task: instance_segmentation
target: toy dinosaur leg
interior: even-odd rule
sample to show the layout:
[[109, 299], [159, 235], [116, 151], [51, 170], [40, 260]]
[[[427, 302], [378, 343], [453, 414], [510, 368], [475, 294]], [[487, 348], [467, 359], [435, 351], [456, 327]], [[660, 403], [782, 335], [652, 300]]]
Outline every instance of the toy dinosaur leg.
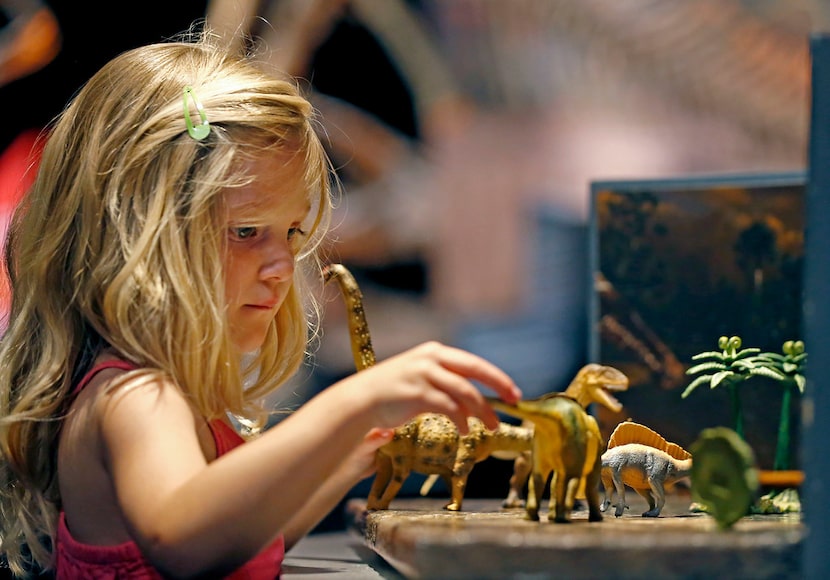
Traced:
[[588, 504], [589, 512], [589, 521], [601, 521], [603, 518], [601, 511], [605, 511], [600, 507], [599, 488], [601, 477], [601, 458], [597, 456], [594, 467], [590, 473], [585, 476], [585, 490], [586, 500]]
[[572, 508], [572, 499], [569, 507], [567, 497], [571, 481], [564, 473], [558, 473], [554, 470], [550, 485], [550, 495], [548, 519], [560, 523], [566, 523], [569, 519], [570, 508]]
[[522, 498], [524, 487], [528, 480], [532, 467], [529, 453], [521, 453], [514, 461], [514, 467], [513, 474], [510, 480], [510, 488], [507, 498], [502, 502], [502, 507], [509, 508], [524, 507], [525, 502]]
[[391, 479], [379, 501], [378, 500], [379, 509], [387, 509], [393, 498], [394, 499], [410, 473], [409, 469], [402, 470], [394, 469]]
[[454, 475], [452, 479], [451, 490], [451, 501], [443, 508], [449, 511], [460, 511], [462, 506], [463, 498], [466, 486], [468, 475]]
[[573, 508], [575, 497], [580, 485], [581, 477], [572, 477], [565, 474], [555, 474], [551, 486], [551, 490], [550, 509], [548, 515], [548, 519], [560, 523], [568, 523], [570, 520], [570, 515]]
[[650, 509], [642, 514], [643, 517], [658, 517], [665, 504], [665, 495], [662, 483], [651, 478], [649, 480], [651, 500], [649, 504]]
[[[548, 521], [557, 521], [558, 512], [564, 504], [564, 489], [565, 483], [564, 478], [560, 477], [556, 471], [553, 471], [551, 476], [550, 485], [550, 497], [548, 507]], [[559, 489], [561, 485], [562, 490], [561, 495]]]
[[445, 506], [445, 509], [451, 511], [460, 511], [461, 509], [467, 482], [469, 475], [474, 467], [476, 462], [475, 453], [466, 445], [461, 445], [458, 450], [451, 475], [452, 482], [451, 489], [451, 502]]
[[600, 507], [601, 512], [605, 512], [612, 503], [613, 497], [614, 485], [610, 474], [610, 470], [607, 469], [602, 471], [601, 479], [604, 491], [604, 499]]
[[527, 518], [533, 521], [539, 521], [539, 514], [538, 512], [542, 494], [544, 489], [544, 481], [541, 474], [535, 471], [530, 475], [529, 484], [526, 506], [525, 506]]
[[440, 476], [446, 487], [452, 495], [453, 484], [452, 473], [448, 471], [447, 473], [442, 473]]
[[656, 505], [651, 489], [635, 489], [636, 492], [648, 503], [649, 509], [647, 512], [643, 513], [643, 517], [650, 517], [649, 514], [651, 514], [656, 507]]
[[393, 470], [391, 460], [388, 456], [378, 453], [376, 460], [377, 470], [370, 491], [367, 502], [367, 509], [371, 510], [388, 509], [388, 502], [384, 506], [380, 500], [391, 479]]
[[612, 473], [612, 478], [617, 495], [617, 504], [615, 510], [615, 517], [621, 517], [625, 508], [627, 507], [625, 497], [625, 486], [621, 479], [621, 475], [618, 470], [615, 469]]

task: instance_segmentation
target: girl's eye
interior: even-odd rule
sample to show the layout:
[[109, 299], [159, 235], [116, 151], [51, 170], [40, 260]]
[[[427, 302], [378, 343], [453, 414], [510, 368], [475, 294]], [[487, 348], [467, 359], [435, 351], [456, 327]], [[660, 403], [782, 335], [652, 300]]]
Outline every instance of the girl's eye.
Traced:
[[292, 240], [293, 239], [297, 236], [301, 236], [301, 237], [306, 235], [306, 232], [301, 229], [298, 227], [293, 227], [288, 230], [288, 240]]
[[252, 226], [246, 226], [242, 227], [230, 228], [231, 233], [234, 238], [240, 240], [244, 240], [252, 238], [256, 236], [257, 232], [257, 228]]

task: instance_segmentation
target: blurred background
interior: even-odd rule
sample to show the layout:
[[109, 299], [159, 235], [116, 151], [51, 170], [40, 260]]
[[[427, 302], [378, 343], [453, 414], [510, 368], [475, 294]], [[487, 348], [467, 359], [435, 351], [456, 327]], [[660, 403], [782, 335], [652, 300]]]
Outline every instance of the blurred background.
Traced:
[[[0, 131], [0, 211], [8, 212], [28, 183], [37, 157], [35, 137], [88, 77], [115, 54], [134, 46], [173, 37], [202, 17], [230, 43], [253, 45], [270, 65], [297, 77], [322, 115], [321, 126], [345, 191], [338, 203], [329, 260], [346, 263], [361, 285], [375, 348], [380, 359], [430, 338], [469, 348], [503, 366], [530, 397], [563, 388], [588, 359], [589, 247], [590, 182], [600, 180], [805, 170], [809, 129], [809, 35], [830, 29], [830, 4], [821, 0], [229, 0], [108, 3], [103, 27], [90, 14], [99, 4], [74, 1], [2, 0], [3, 26], [0, 36], [0, 105], [5, 115]], [[343, 304], [330, 288], [323, 332], [303, 372], [274, 405], [291, 408], [353, 369]], [[472, 478], [468, 495], [476, 495], [476, 479]]]
[[[804, 170], [807, 147], [809, 96], [809, 34], [828, 27], [827, 3], [770, 1], [532, 0], [432, 0], [280, 1], [248, 6], [237, 1], [211, 5], [214, 24], [224, 23], [226, 35], [240, 41], [239, 29], [252, 32], [273, 65], [305, 80], [322, 116], [332, 155], [346, 190], [337, 212], [331, 260], [345, 262], [360, 282], [378, 357], [383, 358], [429, 338], [437, 338], [481, 353], [507, 370], [530, 396], [563, 389], [588, 357], [589, 237], [590, 182], [599, 180]], [[328, 295], [324, 334], [297, 395], [301, 398], [352, 370], [344, 308], [335, 293]]]

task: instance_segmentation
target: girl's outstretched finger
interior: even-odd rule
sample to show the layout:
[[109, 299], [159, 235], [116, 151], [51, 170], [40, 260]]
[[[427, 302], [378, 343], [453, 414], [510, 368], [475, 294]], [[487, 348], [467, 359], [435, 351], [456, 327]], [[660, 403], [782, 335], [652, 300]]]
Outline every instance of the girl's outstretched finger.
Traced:
[[[467, 418], [471, 413], [458, 400], [436, 384], [435, 376], [431, 382], [434, 387], [424, 394], [424, 402], [431, 412], [439, 413], [447, 416], [456, 424], [461, 435], [466, 435], [469, 431], [467, 422]], [[450, 375], [452, 374], [447, 371], [443, 371]]]
[[379, 447], [391, 441], [394, 435], [394, 429], [372, 428], [367, 434], [364, 439], [364, 444], [365, 444], [371, 447]]
[[500, 368], [479, 356], [464, 350], [435, 343], [428, 343], [426, 348], [435, 348], [438, 362], [449, 370], [468, 379], [478, 381], [496, 393], [500, 398], [509, 403], [514, 403], [521, 399], [521, 391], [512, 379]]
[[467, 379], [440, 364], [430, 375], [430, 381], [435, 387], [448, 395], [458, 406], [458, 412], [456, 417], [451, 417], [457, 423], [462, 434], [466, 433], [466, 417], [475, 416], [480, 418], [488, 428], [493, 429], [498, 426], [498, 418], [479, 390]]

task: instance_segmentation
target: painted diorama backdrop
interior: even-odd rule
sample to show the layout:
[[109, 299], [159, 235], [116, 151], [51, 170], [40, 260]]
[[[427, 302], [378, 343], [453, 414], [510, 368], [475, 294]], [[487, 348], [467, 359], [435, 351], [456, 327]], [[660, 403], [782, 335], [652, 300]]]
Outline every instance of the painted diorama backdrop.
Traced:
[[[804, 256], [804, 225], [805, 177], [802, 172], [694, 177], [667, 180], [592, 182], [591, 264], [594, 286], [590, 317], [592, 325], [590, 352], [593, 361], [615, 366], [630, 376], [631, 388], [619, 398], [625, 408], [617, 415], [598, 411], [605, 436], [618, 422], [629, 418], [649, 426], [687, 449], [703, 428], [720, 425], [732, 427], [731, 403], [726, 388], [699, 387], [683, 400], [681, 394], [694, 377], [684, 374], [693, 364], [692, 356], [705, 351], [718, 351], [719, 336], [741, 336], [742, 348], [756, 347], [765, 352], [780, 353], [784, 341], [802, 339], [802, 271]], [[772, 469], [782, 397], [782, 385], [757, 376], [741, 385], [745, 437], [756, 453], [760, 468]], [[797, 459], [798, 433], [792, 435], [790, 456]], [[793, 425], [798, 425], [798, 396], [791, 409]]]

